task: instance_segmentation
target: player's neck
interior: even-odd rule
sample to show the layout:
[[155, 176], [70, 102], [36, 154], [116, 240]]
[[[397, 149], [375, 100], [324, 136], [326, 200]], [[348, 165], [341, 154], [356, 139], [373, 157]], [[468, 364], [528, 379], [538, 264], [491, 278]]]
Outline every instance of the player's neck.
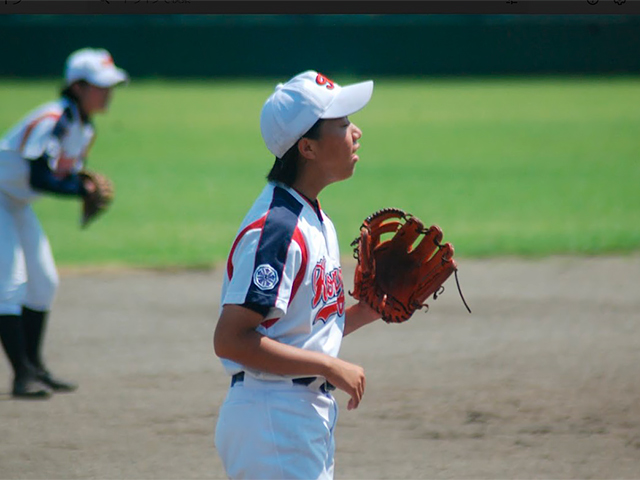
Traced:
[[295, 180], [292, 185], [293, 188], [313, 202], [317, 201], [320, 192], [327, 186], [333, 182], [328, 176], [327, 172], [323, 170], [313, 167], [317, 164], [313, 162], [302, 162]]
[[295, 187], [290, 187], [292, 188], [301, 196], [312, 206], [316, 209], [318, 207], [319, 203], [317, 199], [312, 199], [302, 192]]
[[300, 194], [306, 198], [309, 202], [313, 203], [317, 202], [317, 198], [319, 194], [323, 187], [316, 184], [312, 181], [305, 180], [304, 176], [300, 176], [292, 185], [292, 189], [293, 188]]
[[321, 211], [320, 204], [317, 198], [312, 199], [307, 195], [299, 190], [294, 186], [290, 187], [296, 191], [299, 195], [303, 197], [313, 209], [318, 217], [321, 223], [323, 222], [323, 217]]
[[64, 95], [68, 100], [74, 104], [77, 110], [81, 120], [84, 123], [91, 123], [90, 116], [86, 113], [84, 109], [81, 101], [71, 92], [69, 92]]

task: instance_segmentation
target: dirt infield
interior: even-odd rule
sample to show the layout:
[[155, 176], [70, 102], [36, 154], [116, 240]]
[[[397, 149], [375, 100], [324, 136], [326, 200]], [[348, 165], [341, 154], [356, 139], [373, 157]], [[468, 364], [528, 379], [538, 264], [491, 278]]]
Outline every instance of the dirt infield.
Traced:
[[[640, 470], [640, 256], [585, 258], [558, 257], [539, 260], [461, 260], [461, 285], [474, 314], [469, 315], [459, 299], [453, 279], [447, 282], [447, 292], [403, 326], [378, 322], [344, 339], [342, 357], [365, 366], [368, 387], [359, 410], [346, 411], [346, 394], [336, 393], [341, 409], [337, 433], [336, 479], [638, 479]], [[15, 401], [9, 396], [10, 372], [6, 360], [0, 366], [0, 479], [188, 479], [225, 478], [212, 441], [217, 412], [227, 390], [228, 380], [212, 351], [211, 338], [217, 315], [222, 270], [195, 272], [106, 271], [63, 272], [47, 339], [46, 355], [56, 373], [78, 381], [80, 388], [75, 394], [59, 395], [47, 401]], [[351, 285], [353, 264], [344, 266], [347, 285]]]

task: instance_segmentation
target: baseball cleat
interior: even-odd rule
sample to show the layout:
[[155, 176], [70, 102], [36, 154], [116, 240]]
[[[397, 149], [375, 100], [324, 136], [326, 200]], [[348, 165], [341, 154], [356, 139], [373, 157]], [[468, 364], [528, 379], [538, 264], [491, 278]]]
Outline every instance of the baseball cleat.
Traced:
[[17, 379], [14, 381], [12, 395], [14, 398], [27, 399], [48, 399], [51, 395], [51, 389], [45, 384], [33, 378], [27, 379]]
[[57, 393], [64, 393], [71, 392], [75, 391], [79, 386], [75, 383], [63, 380], [52, 375], [49, 371], [40, 369], [42, 370], [38, 370], [37, 375], [38, 380], [50, 388]]

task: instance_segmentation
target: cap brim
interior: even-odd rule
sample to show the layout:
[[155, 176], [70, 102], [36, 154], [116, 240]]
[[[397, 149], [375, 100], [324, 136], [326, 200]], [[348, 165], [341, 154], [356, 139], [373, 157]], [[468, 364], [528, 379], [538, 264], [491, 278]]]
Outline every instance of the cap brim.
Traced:
[[372, 95], [373, 87], [373, 81], [367, 81], [342, 87], [340, 91], [325, 112], [321, 116], [322, 119], [328, 119], [344, 117], [355, 113], [363, 108], [369, 101]]
[[98, 76], [88, 81], [96, 86], [103, 87], [112, 87], [124, 83], [128, 83], [129, 79], [128, 75], [125, 71], [121, 69], [116, 67], [116, 68], [105, 70]]

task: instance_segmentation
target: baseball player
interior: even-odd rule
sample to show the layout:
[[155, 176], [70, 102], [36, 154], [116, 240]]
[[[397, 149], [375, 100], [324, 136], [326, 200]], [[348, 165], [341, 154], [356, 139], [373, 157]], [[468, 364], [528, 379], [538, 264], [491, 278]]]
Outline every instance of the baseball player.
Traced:
[[77, 385], [55, 377], [44, 364], [41, 351], [48, 315], [59, 281], [49, 242], [30, 204], [42, 194], [52, 194], [69, 197], [81, 198], [96, 189], [92, 181], [81, 180], [79, 174], [95, 136], [92, 115], [107, 110], [113, 87], [129, 80], [127, 73], [114, 65], [111, 55], [106, 50], [85, 48], [72, 53], [67, 60], [65, 70], [65, 84], [59, 99], [43, 105], [30, 112], [0, 140], [0, 252], [0, 336], [5, 351], [14, 371], [12, 395], [17, 398], [48, 398], [52, 392], [66, 392], [75, 390]]
[[357, 408], [366, 389], [363, 367], [338, 359], [342, 337], [379, 318], [378, 314], [363, 302], [345, 308], [345, 294], [337, 237], [332, 222], [320, 206], [318, 195], [327, 185], [349, 178], [354, 172], [362, 131], [347, 117], [365, 107], [372, 95], [373, 81], [368, 81], [343, 87], [316, 71], [306, 71], [279, 85], [263, 106], [260, 122], [263, 141], [276, 158], [266, 185], [244, 219], [229, 253], [221, 296], [221, 313], [214, 332], [214, 348], [231, 380], [231, 386], [219, 413], [215, 435], [215, 444], [229, 478], [274, 479], [332, 479], [334, 470], [334, 433], [338, 412], [337, 404], [331, 393], [336, 387], [349, 395], [348, 410]]

